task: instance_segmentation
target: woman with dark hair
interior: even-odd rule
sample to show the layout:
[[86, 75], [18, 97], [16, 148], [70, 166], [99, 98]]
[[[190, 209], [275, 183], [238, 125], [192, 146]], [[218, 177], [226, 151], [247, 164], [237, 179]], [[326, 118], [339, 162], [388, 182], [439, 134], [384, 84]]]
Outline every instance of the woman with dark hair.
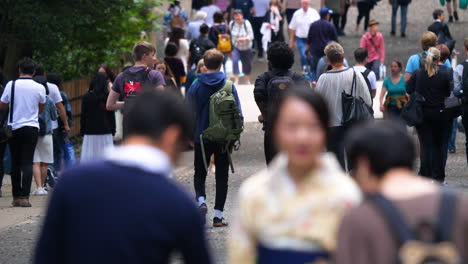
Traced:
[[178, 88], [180, 89], [183, 83], [185, 83], [186, 75], [186, 68], [183, 63], [183, 61], [177, 56], [178, 50], [177, 46], [174, 42], [170, 42], [166, 45], [164, 62], [166, 63], [166, 67], [172, 72]]
[[189, 53], [189, 43], [187, 39], [185, 39], [185, 30], [179, 27], [174, 27], [171, 33], [169, 38], [166, 38], [165, 43], [166, 48], [169, 43], [173, 43], [176, 45], [177, 49], [177, 53], [174, 55], [182, 60], [184, 67], [184, 69], [187, 69], [188, 65]]
[[174, 91], [179, 94], [181, 95], [181, 92], [177, 85], [174, 75], [169, 67], [166, 62], [162, 61], [157, 61], [155, 64], [155, 70], [160, 71], [161, 73], [164, 77], [166, 84], [165, 89], [168, 90]]
[[408, 93], [412, 96], [416, 96], [416, 92], [425, 99], [422, 103], [422, 107], [423, 119], [421, 124], [416, 126], [416, 128], [420, 144], [420, 166], [419, 175], [427, 177], [444, 183], [445, 177], [445, 161], [444, 156], [446, 155], [449, 133], [450, 121], [445, 111], [444, 102], [451, 92], [452, 74], [451, 70], [446, 68], [440, 68], [438, 65], [441, 58], [441, 53], [436, 47], [430, 47], [427, 53], [426, 62], [423, 69], [418, 69], [411, 77], [408, 83]]
[[270, 30], [271, 34], [270, 35], [270, 39], [269, 44], [277, 41], [285, 42], [284, 36], [283, 29], [284, 20], [285, 16], [282, 10], [281, 2], [278, 0], [270, 0], [269, 8], [265, 16], [264, 24], [267, 24], [267, 30]]
[[391, 76], [387, 76], [384, 80], [381, 92], [380, 93], [380, 109], [384, 114], [385, 118], [400, 118], [402, 108], [406, 105], [408, 101], [408, 97], [406, 93], [406, 83], [404, 79], [404, 75], [400, 72], [402, 71], [402, 66], [401, 62], [394, 60], [391, 64]]
[[107, 111], [106, 106], [106, 102], [108, 94], [108, 81], [103, 73], [97, 73], [93, 78], [90, 85], [88, 93], [84, 95], [82, 102], [81, 121], [81, 135], [84, 136], [81, 155], [81, 162], [90, 161], [95, 159], [101, 157], [106, 147], [113, 146], [113, 136], [115, 133], [116, 128], [115, 115], [113, 111]]
[[357, 187], [350, 177], [345, 174], [334, 156], [324, 153], [328, 136], [329, 116], [327, 105], [322, 97], [309, 89], [296, 88], [287, 90], [277, 101], [275, 108], [271, 108], [268, 117], [275, 144], [280, 153], [269, 165], [267, 169], [248, 179], [241, 186], [239, 197], [239, 208], [229, 238], [229, 263], [313, 263], [328, 260], [336, 242], [336, 235], [343, 213], [351, 206], [358, 203], [361, 198]]
[[115, 79], [115, 76], [108, 65], [106, 64], [101, 64], [98, 70], [98, 72], [104, 73], [104, 74], [106, 78], [109, 82], [109, 91], [112, 87], [112, 85]]

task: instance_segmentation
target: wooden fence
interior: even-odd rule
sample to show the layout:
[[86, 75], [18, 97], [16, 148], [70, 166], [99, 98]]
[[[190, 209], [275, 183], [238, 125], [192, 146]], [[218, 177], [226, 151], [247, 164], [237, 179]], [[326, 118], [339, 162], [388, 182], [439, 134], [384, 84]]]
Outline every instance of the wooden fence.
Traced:
[[89, 88], [89, 85], [91, 81], [91, 77], [86, 77], [84, 78], [71, 80], [63, 83], [63, 89], [66, 93], [71, 104], [74, 123], [74, 125], [71, 129], [70, 136], [76, 136], [80, 134], [80, 128], [81, 108], [81, 104], [83, 95], [85, 95]]

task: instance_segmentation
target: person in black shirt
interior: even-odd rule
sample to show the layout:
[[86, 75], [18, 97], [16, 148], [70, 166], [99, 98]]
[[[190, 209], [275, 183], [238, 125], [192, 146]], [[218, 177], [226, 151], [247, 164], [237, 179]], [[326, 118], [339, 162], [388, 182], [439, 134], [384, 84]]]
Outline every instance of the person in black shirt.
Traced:
[[176, 44], [172, 42], [169, 42], [166, 47], [165, 52], [165, 56], [164, 60], [169, 68], [172, 72], [174, 76], [177, 86], [180, 88], [182, 84], [183, 83], [182, 78], [186, 76], [186, 73], [185, 68], [183, 62], [180, 58], [176, 56], [177, 52], [178, 49]]
[[190, 71], [191, 70], [193, 65], [197, 66], [199, 60], [203, 58], [204, 52], [210, 49], [215, 48], [215, 44], [209, 39], [208, 35], [210, 31], [210, 27], [206, 24], [202, 24], [200, 27], [200, 36], [197, 38], [192, 40], [189, 47], [189, 65], [188, 70]]
[[302, 75], [290, 70], [290, 69], [294, 63], [294, 53], [285, 42], [273, 42], [267, 52], [267, 57], [269, 65], [269, 70], [258, 77], [255, 82], [254, 95], [257, 105], [260, 110], [261, 114], [258, 118], [259, 122], [263, 123], [263, 129], [265, 133], [264, 138], [264, 151], [267, 164], [273, 159], [277, 152], [273, 144], [270, 130], [267, 124], [268, 119], [267, 114], [268, 110], [273, 104], [270, 103], [276, 98], [274, 92], [274, 86], [273, 81], [280, 83], [279, 85], [285, 84], [289, 81], [293, 82], [294, 86], [293, 87], [301, 86], [310, 88], [310, 84], [308, 82]]
[[434, 22], [428, 27], [428, 31], [430, 31], [434, 33], [438, 38], [438, 44], [443, 44], [447, 45], [451, 52], [454, 48], [455, 44], [451, 35], [448, 25], [444, 23], [445, 19], [445, 15], [443, 10], [439, 9], [436, 9], [433, 13]]
[[450, 95], [452, 78], [450, 69], [440, 68], [438, 65], [441, 56], [440, 51], [433, 47], [428, 50], [424, 69], [418, 69], [412, 76], [408, 83], [407, 89], [409, 94], [416, 92], [424, 97], [423, 108], [423, 121], [421, 125], [416, 126], [421, 148], [421, 162], [419, 174], [441, 182], [445, 180], [444, 157], [445, 149], [447, 142], [450, 122], [444, 110], [444, 99]]

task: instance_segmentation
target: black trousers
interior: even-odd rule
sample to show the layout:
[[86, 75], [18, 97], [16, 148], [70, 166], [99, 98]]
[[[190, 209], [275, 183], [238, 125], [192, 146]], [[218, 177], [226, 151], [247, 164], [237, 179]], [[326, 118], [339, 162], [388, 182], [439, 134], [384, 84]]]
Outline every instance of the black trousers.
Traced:
[[13, 193], [13, 197], [17, 198], [22, 197], [29, 197], [31, 186], [33, 173], [32, 172], [33, 158], [38, 136], [38, 129], [34, 127], [23, 127], [13, 131], [13, 137], [11, 138], [9, 143], [12, 156], [12, 169], [11, 176]]
[[344, 13], [342, 16], [340, 13], [334, 13], [332, 16], [332, 20], [335, 27], [338, 32], [340, 31], [344, 31], [347, 21], [347, 15], [350, 5], [351, 4], [345, 4]]
[[254, 41], [256, 48], [258, 52], [258, 56], [259, 58], [263, 57], [263, 53], [264, 53], [262, 45], [262, 35], [260, 31], [262, 24], [264, 20], [264, 17], [252, 17], [251, 19], [254, 36], [255, 40]]
[[364, 1], [357, 3], [358, 10], [357, 25], [359, 26], [361, 20], [364, 16], [364, 31], [366, 31], [369, 23], [370, 12], [371, 10], [371, 5]]
[[2, 142], [4, 143], [0, 143], [0, 189], [1, 189], [4, 176], [4, 162], [3, 162], [5, 150], [6, 150], [7, 142]]
[[450, 121], [444, 112], [438, 107], [424, 107], [423, 110], [424, 119], [422, 124], [416, 127], [417, 132], [420, 143], [420, 166], [419, 175], [423, 176], [442, 182], [445, 180], [445, 159], [444, 154], [447, 150], [446, 147], [449, 136], [450, 125]]
[[266, 131], [265, 130], [264, 137], [264, 151], [266, 163], [267, 165], [271, 162], [278, 152], [274, 144], [273, 139], [270, 132]]
[[327, 147], [328, 151], [334, 153], [340, 164], [343, 170], [347, 169], [346, 168], [345, 163], [345, 151], [344, 142], [346, 134], [348, 130], [348, 127], [342, 126], [338, 126], [336, 127], [331, 127], [327, 143]]
[[288, 26], [291, 21], [294, 13], [297, 9], [286, 9], [285, 12], [288, 24]]
[[[214, 209], [223, 211], [227, 195], [228, 187], [229, 165], [229, 161], [227, 152], [222, 152], [223, 146], [210, 142], [204, 143], [206, 161], [209, 165], [211, 155], [214, 154], [216, 170], [215, 174], [216, 184], [216, 192], [215, 205]], [[207, 171], [204, 164], [202, 151], [200, 143], [195, 143], [195, 151], [194, 168], [195, 166], [194, 184], [197, 201], [199, 197], [206, 197], [205, 185], [207, 173]]]
[[467, 165], [468, 163], [468, 105], [464, 105], [463, 108], [462, 118], [462, 122], [465, 132], [465, 147], [466, 151]]

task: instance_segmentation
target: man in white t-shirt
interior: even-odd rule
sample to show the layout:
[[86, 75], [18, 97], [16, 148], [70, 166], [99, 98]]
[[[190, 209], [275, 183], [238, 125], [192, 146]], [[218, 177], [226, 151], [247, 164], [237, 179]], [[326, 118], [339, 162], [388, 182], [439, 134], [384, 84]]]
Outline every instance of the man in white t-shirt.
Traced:
[[32, 178], [32, 171], [33, 157], [38, 137], [39, 128], [38, 115], [44, 108], [46, 101], [46, 91], [42, 85], [32, 80], [35, 70], [36, 65], [32, 59], [28, 58], [23, 58], [18, 63], [19, 72], [20, 78], [15, 81], [10, 81], [6, 86], [3, 94], [0, 100], [0, 108], [6, 108], [11, 107], [13, 116], [9, 116], [9, 120], [8, 124], [12, 127], [13, 133], [13, 137], [9, 140], [9, 144], [12, 155], [12, 167], [11, 176], [13, 191], [13, 201], [12, 205], [15, 207], [31, 207], [29, 200]]
[[312, 23], [320, 19], [318, 12], [314, 9], [310, 7], [310, 0], [301, 0], [301, 8], [296, 11], [293, 16], [289, 25], [290, 35], [290, 42], [289, 44], [290, 48], [294, 49], [296, 45], [299, 50], [302, 69], [304, 69], [308, 77], [310, 72], [309, 67], [309, 63], [307, 58], [306, 51], [307, 39], [310, 26]]
[[368, 53], [367, 49], [363, 48], [359, 48], [355, 50], [354, 55], [356, 63], [356, 64], [353, 68], [358, 71], [362, 73], [365, 78], [369, 81], [370, 86], [370, 90], [372, 98], [374, 98], [376, 93], [377, 87], [377, 82], [375, 73], [371, 70], [370, 70], [365, 66], [367, 63]]

